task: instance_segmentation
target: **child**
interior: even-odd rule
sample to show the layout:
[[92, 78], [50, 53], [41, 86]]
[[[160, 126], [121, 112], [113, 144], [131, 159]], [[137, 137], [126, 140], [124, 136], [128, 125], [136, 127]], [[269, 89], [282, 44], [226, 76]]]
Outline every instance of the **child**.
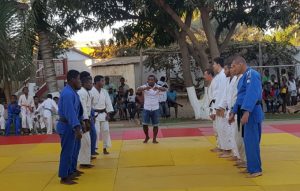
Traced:
[[16, 95], [12, 95], [11, 98], [11, 102], [8, 106], [8, 118], [6, 124], [5, 131], [5, 135], [8, 136], [10, 132], [11, 123], [13, 123], [13, 124], [15, 128], [15, 133], [16, 135], [20, 135], [21, 129], [21, 119], [19, 115], [21, 111], [21, 107], [18, 105], [17, 101], [17, 97]]
[[143, 110], [144, 100], [143, 92], [142, 91], [138, 91], [136, 92], [136, 96], [135, 101], [136, 99], [137, 112], [138, 118], [140, 118], [140, 114]]
[[0, 106], [0, 130], [3, 132], [5, 129], [5, 118], [4, 120], [5, 109], [3, 105], [1, 103]]
[[127, 106], [130, 117], [130, 120], [133, 120], [135, 116], [136, 108], [136, 96], [134, 95], [134, 91], [132, 88], [128, 90], [129, 94], [128, 95], [127, 102]]
[[123, 119], [127, 120], [126, 103], [126, 99], [124, 89], [121, 87], [120, 86], [118, 93], [118, 95], [116, 97], [116, 110], [120, 111], [119, 112], [120, 120], [125, 120]]

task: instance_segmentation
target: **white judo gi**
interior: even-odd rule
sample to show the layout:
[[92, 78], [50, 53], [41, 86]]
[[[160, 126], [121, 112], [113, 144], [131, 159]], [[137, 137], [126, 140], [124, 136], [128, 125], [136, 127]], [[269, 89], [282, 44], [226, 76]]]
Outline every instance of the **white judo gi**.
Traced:
[[33, 114], [34, 102], [33, 97], [28, 95], [28, 97], [25, 96], [25, 94], [22, 94], [19, 99], [18, 104], [20, 107], [21, 105], [21, 114], [22, 124], [22, 128], [29, 128], [31, 130], [33, 129], [32, 112]]
[[3, 130], [5, 129], [5, 120], [4, 116], [5, 114], [5, 109], [3, 105], [1, 103], [0, 105], [0, 129]]
[[[107, 148], [111, 147], [111, 141], [109, 129], [109, 123], [106, 118], [107, 118], [108, 113], [113, 112], [114, 110], [111, 101], [110, 97], [107, 91], [103, 87], [99, 92], [94, 86], [90, 92], [92, 95], [92, 106], [95, 111], [95, 130], [96, 128], [97, 137], [96, 148], [98, 148], [98, 146], [100, 138], [100, 132], [102, 136], [103, 146], [103, 148]], [[107, 111], [100, 113], [96, 111], [98, 110], [103, 110], [105, 109]]]
[[[235, 115], [235, 121], [231, 124], [233, 128], [233, 139], [234, 137], [233, 144], [233, 149], [232, 149], [234, 156], [239, 157], [237, 158], [243, 161], [246, 161], [246, 158], [244, 144], [242, 136], [242, 129], [239, 130], [238, 128], [237, 119]], [[235, 80], [232, 86], [232, 91], [230, 105], [229, 103], [230, 109], [232, 109], [236, 101], [238, 92], [237, 88], [239, 81], [242, 76], [243, 75], [239, 75], [241, 76], [235, 77]]]
[[[215, 109], [214, 109], [216, 97], [215, 98], [216, 94], [216, 91], [213, 91], [215, 88], [216, 90], [215, 83], [214, 79], [213, 79], [208, 87], [208, 93], [207, 91], [208, 99], [209, 115], [215, 115], [216, 113]], [[214, 118], [213, 122], [213, 126], [214, 134], [216, 138], [216, 147], [219, 148], [220, 148], [220, 147], [218, 139], [218, 135], [216, 127], [216, 121]]]
[[[78, 158], [78, 163], [81, 164], [85, 165], [87, 164], [91, 164], [91, 143], [90, 132], [88, 131], [83, 133], [81, 141], [81, 145]], [[89, 92], [84, 88], [83, 87], [77, 92], [80, 98], [81, 103], [83, 108], [83, 120], [89, 120], [91, 116], [92, 103], [92, 99]]]
[[[225, 102], [226, 96], [226, 81], [227, 83], [226, 77], [224, 72], [224, 68], [214, 77], [213, 81], [214, 85], [213, 85], [212, 89], [215, 99], [214, 110], [220, 109], [226, 109], [226, 100]], [[231, 148], [229, 143], [228, 145], [227, 126], [228, 123], [225, 117], [216, 116], [216, 132], [217, 130], [219, 148], [223, 150], [230, 150]]]
[[46, 126], [47, 130], [47, 134], [52, 134], [53, 132], [53, 112], [58, 112], [58, 107], [56, 103], [53, 99], [49, 98], [46, 99], [46, 100], [42, 102], [42, 103], [37, 110], [39, 111], [42, 107], [43, 111], [43, 116], [44, 122]]
[[38, 129], [42, 129], [46, 128], [46, 126], [44, 122], [43, 113], [43, 109], [41, 109], [39, 108], [41, 104], [38, 104], [38, 106], [35, 105], [33, 111], [34, 111], [33, 114], [32, 119], [33, 117], [33, 128], [36, 134], [37, 132], [38, 134]]

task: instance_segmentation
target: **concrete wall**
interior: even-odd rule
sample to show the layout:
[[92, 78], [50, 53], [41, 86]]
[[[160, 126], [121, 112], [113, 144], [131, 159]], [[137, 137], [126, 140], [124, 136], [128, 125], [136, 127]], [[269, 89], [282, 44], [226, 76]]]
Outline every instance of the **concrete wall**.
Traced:
[[[92, 70], [92, 75], [94, 76], [98, 75], [107, 76], [122, 76], [124, 77], [126, 81], [125, 83], [129, 85], [130, 88], [135, 88], [136, 86], [136, 82], [135, 73], [134, 64], [130, 64], [126, 65], [123, 65], [99, 67], [93, 67]], [[118, 86], [119, 86], [119, 84], [115, 84]]]

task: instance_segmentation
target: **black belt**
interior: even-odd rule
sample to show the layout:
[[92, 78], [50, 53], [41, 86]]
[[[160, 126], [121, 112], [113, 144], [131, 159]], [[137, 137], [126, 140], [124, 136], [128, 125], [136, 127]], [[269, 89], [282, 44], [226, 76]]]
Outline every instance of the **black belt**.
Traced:
[[106, 113], [106, 109], [98, 110], [100, 109], [94, 109], [94, 112], [101, 113]]
[[214, 99], [209, 103], [209, 107], [211, 107], [213, 103], [215, 103], [216, 100]]

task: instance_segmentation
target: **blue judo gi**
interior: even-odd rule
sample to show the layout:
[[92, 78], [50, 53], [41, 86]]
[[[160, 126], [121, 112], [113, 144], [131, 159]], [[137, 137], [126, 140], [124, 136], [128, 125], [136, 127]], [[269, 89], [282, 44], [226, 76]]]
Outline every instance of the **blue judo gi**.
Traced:
[[58, 105], [58, 113], [60, 118], [57, 124], [57, 131], [61, 138], [61, 149], [59, 171], [59, 177], [64, 178], [69, 176], [76, 171], [78, 156], [80, 148], [80, 140], [76, 140], [75, 135], [75, 131], [74, 131], [76, 127], [81, 126], [80, 121], [82, 118], [83, 111], [79, 96], [75, 90], [71, 86], [67, 85], [62, 91], [60, 97]]
[[91, 153], [93, 156], [96, 152], [96, 146], [97, 136], [95, 126], [95, 118], [94, 120], [95, 115], [93, 110], [92, 108], [91, 115], [91, 122], [90, 120], [91, 124], [90, 134], [91, 142]]
[[243, 129], [243, 136], [245, 148], [247, 163], [247, 169], [250, 174], [262, 172], [261, 163], [260, 151], [261, 129], [262, 122], [264, 119], [264, 115], [261, 104], [262, 98], [262, 92], [261, 79], [260, 74], [256, 71], [249, 67], [248, 67], [246, 71], [241, 78], [238, 84], [238, 90], [237, 99], [233, 109], [233, 111], [237, 116], [239, 122], [243, 114], [243, 112], [248, 111], [249, 115], [248, 123], [244, 124]]
[[19, 115], [21, 111], [21, 110], [20, 106], [16, 103], [12, 103], [8, 105], [8, 118], [6, 122], [5, 131], [5, 135], [8, 136], [10, 132], [11, 123], [13, 123], [13, 124], [15, 128], [15, 134], [18, 135], [20, 134], [21, 126], [21, 119]]

